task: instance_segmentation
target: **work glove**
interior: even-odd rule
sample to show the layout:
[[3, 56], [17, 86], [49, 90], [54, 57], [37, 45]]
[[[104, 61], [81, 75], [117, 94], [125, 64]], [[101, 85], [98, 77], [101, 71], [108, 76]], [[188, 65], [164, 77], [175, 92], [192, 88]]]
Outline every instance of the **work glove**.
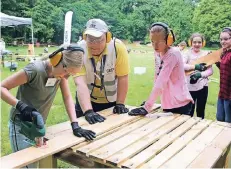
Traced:
[[205, 71], [207, 69], [206, 64], [207, 63], [199, 63], [201, 64], [196, 64], [195, 66], [195, 70], [201, 71]]
[[190, 76], [190, 84], [194, 84], [197, 83], [198, 79], [202, 77], [200, 72], [198, 72]]
[[78, 122], [72, 122], [71, 125], [72, 126], [73, 134], [78, 137], [83, 137], [90, 141], [93, 140], [96, 136], [95, 137], [96, 133], [90, 130], [82, 129], [78, 124]]
[[127, 108], [126, 108], [124, 104], [116, 104], [116, 105], [113, 110], [113, 113], [120, 114], [126, 113], [130, 110]]
[[139, 106], [144, 106], [146, 102], [147, 101], [143, 101], [141, 105]]
[[94, 124], [98, 122], [103, 122], [106, 118], [93, 111], [91, 108], [90, 110], [88, 110], [84, 113], [85, 117], [85, 118], [90, 124]]
[[220, 62], [217, 62], [215, 63], [218, 68], [220, 69]]
[[[38, 115], [36, 114], [38, 113], [37, 111], [35, 108], [31, 107], [19, 100], [16, 106], [16, 108], [20, 113], [20, 117], [22, 121], [27, 121], [32, 122], [33, 118], [34, 117]], [[34, 113], [32, 115], [32, 112], [37, 112], [37, 113]]]
[[136, 108], [130, 111], [128, 114], [132, 116], [136, 116], [140, 115], [144, 116], [148, 114], [147, 110], [143, 107], [138, 107], [140, 108]]

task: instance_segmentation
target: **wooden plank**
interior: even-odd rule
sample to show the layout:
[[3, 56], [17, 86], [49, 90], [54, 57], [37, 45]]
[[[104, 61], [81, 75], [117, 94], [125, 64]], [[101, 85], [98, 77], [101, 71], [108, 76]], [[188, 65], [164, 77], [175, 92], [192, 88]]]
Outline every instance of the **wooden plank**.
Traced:
[[92, 152], [102, 147], [107, 144], [112, 142], [121, 137], [136, 129], [141, 127], [149, 123], [154, 120], [148, 118], [144, 118], [140, 120], [114, 133], [103, 138], [92, 142], [86, 146], [77, 149], [74, 149], [74, 151], [76, 150], [77, 153], [84, 154], [87, 156]]
[[[96, 141], [106, 137], [109, 135], [116, 133], [119, 130], [121, 130], [126, 127], [133, 124], [134, 123], [140, 120], [147, 119], [145, 118], [141, 117], [124, 124], [122, 124], [122, 125], [115, 128], [96, 137], [92, 142], [84, 142], [76, 145], [70, 148], [75, 152], [76, 152], [76, 150], [81, 148], [85, 146], [96, 142]], [[77, 153], [81, 154], [81, 152], [77, 151]], [[146, 121], [147, 123], [147, 120]]]
[[[98, 140], [104, 137], [106, 137], [106, 136], [116, 132], [117, 131], [129, 125], [130, 125], [135, 122], [141, 119], [143, 119], [143, 118], [141, 115], [140, 117], [129, 122], [125, 124], [123, 124], [120, 126], [102, 134], [103, 135], [96, 136], [98, 137], [94, 139], [94, 141]], [[74, 149], [72, 150], [75, 151], [80, 148], [87, 145], [91, 144], [93, 142], [84, 142], [82, 143], [81, 143], [70, 148]], [[160, 104], [155, 104], [153, 107], [153, 111], [152, 109], [151, 114], [153, 113], [157, 113], [155, 112], [160, 108]], [[132, 106], [127, 106], [128, 108], [132, 108]], [[64, 133], [65, 132], [60, 132], [60, 134]], [[81, 152], [76, 152], [79, 153], [81, 154]]]
[[[61, 123], [48, 127], [46, 133], [45, 138], [49, 139], [48, 140], [60, 135], [66, 132], [66, 131], [71, 129], [70, 121], [65, 122]], [[109, 117], [107, 116], [113, 115], [113, 107], [108, 109], [107, 109], [100, 112], [100, 116], [101, 115], [105, 117]], [[82, 126], [89, 125], [89, 124], [85, 119], [84, 117], [80, 117], [79, 119], [78, 117], [78, 122], [80, 126]], [[154, 111], [160, 108], [160, 104], [157, 104], [153, 105], [153, 112], [156, 112]], [[131, 106], [127, 105], [125, 106], [130, 109], [130, 110], [134, 108], [135, 108], [135, 106]]]
[[[70, 121], [66, 121], [66, 122], [61, 123], [48, 127], [46, 133], [45, 138], [50, 139], [54, 138], [55, 137], [61, 133], [71, 129]], [[109, 109], [101, 111], [100, 114], [105, 117], [107, 117], [113, 114], [113, 108], [109, 108]], [[88, 124], [88, 123], [85, 119], [84, 117], [80, 117], [79, 119], [78, 117], [78, 122], [80, 126], [83, 126]]]
[[143, 137], [144, 137], [152, 132], [157, 129], [174, 119], [180, 115], [172, 115], [174, 116], [162, 117], [161, 117], [136, 130], [135, 130], [127, 135], [122, 137], [121, 138], [116, 140], [116, 141], [106, 145], [99, 149], [89, 154], [89, 155], [92, 159], [101, 161], [105, 163], [107, 158], [112, 155], [119, 151], [138, 140]]
[[193, 139], [199, 135], [205, 128], [209, 126], [209, 124], [213, 121], [209, 120], [203, 120], [194, 126], [187, 132], [182, 136], [180, 137], [165, 149], [145, 164], [144, 165], [140, 165], [139, 167], [144, 168], [157, 168], [159, 167], [166, 162], [181, 150]]
[[150, 146], [149, 147], [128, 160], [121, 164], [123, 167], [132, 168], [136, 168], [142, 165], [148, 161], [165, 148], [169, 145], [180, 136], [182, 135], [190, 129], [191, 129], [191, 127], [200, 121], [200, 118], [199, 118], [193, 117], [195, 118], [191, 118], [184, 123], [180, 126], [168, 134], [167, 134], [155, 143]]
[[[19, 168], [42, 159], [65, 149], [85, 141], [85, 138], [80, 138], [73, 135], [71, 130], [67, 130], [67, 131], [64, 135], [58, 136], [52, 139], [47, 141], [47, 147], [42, 147], [38, 148], [32, 147], [19, 151], [3, 157], [1, 159], [1, 163], [2, 167], [7, 168]], [[87, 125], [83, 128], [87, 129], [92, 130], [97, 133], [95, 135], [99, 135], [108, 131], [123, 124], [127, 123], [139, 117], [135, 116], [129, 116], [128, 114], [124, 114], [118, 115], [115, 114], [110, 116], [102, 123], [98, 123], [91, 125]], [[14, 161], [14, 163], [11, 162]]]
[[204, 149], [202, 153], [187, 167], [190, 168], [212, 168], [227, 149], [231, 142], [231, 130], [229, 127], [228, 129], [224, 129], [212, 142], [211, 145], [210, 145]]
[[117, 153], [106, 159], [107, 163], [109, 163], [116, 166], [121, 166], [121, 163], [138, 153], [143, 150], [150, 145], [155, 142], [167, 133], [168, 133], [176, 128], [190, 118], [190, 116], [187, 116], [183, 115], [173, 120], [162, 127], [154, 131], [147, 136], [142, 138], [136, 142], [123, 149]]
[[[202, 152], [207, 145], [211, 143], [214, 138], [224, 129], [224, 127], [212, 124], [196, 138], [190, 143], [181, 151], [172, 158], [166, 163], [159, 168], [176, 168], [174, 167], [181, 168], [185, 168]], [[180, 160], [180, 164], [179, 162]]]
[[224, 122], [218, 121], [216, 121], [215, 124], [218, 125], [226, 127], [231, 128], [231, 123]]
[[[201, 63], [206, 63], [207, 66], [209, 66], [216, 63], [216, 62], [220, 61], [220, 57], [222, 52], [222, 49], [220, 49], [215, 51], [214, 51], [211, 53], [205, 56], [199, 58], [191, 63], [189, 63], [193, 65]], [[188, 71], [187, 70], [186, 75], [189, 75], [193, 73], [195, 71]]]

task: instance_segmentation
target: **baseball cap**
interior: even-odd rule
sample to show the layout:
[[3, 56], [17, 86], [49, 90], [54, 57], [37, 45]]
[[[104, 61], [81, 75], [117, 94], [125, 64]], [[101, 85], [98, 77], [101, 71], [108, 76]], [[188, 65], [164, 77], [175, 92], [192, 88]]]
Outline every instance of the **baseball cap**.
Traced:
[[95, 37], [99, 37], [103, 35], [103, 33], [109, 32], [108, 31], [108, 27], [107, 25], [103, 20], [99, 19], [91, 19], [87, 22], [86, 27], [86, 29], [84, 33], [84, 34], [88, 34]]

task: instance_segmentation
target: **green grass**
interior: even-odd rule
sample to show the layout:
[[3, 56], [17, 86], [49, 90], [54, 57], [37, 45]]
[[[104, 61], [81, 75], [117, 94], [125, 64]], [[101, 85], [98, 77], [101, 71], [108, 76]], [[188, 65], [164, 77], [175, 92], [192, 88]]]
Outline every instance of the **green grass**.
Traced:
[[[130, 105], [134, 105], [139, 106], [142, 102], [142, 101], [146, 100], [148, 96], [151, 91], [153, 85], [154, 67], [154, 59], [152, 49], [151, 47], [144, 46], [140, 46], [128, 45], [129, 48], [133, 49], [129, 55], [130, 65], [131, 69], [129, 77], [129, 89], [126, 101], [126, 104]], [[3, 156], [11, 153], [8, 132], [8, 126], [9, 114], [10, 106], [4, 102], [1, 102], [1, 135], [2, 133], [1, 142], [1, 156]], [[57, 94], [50, 112], [47, 120], [46, 125], [49, 126], [69, 120], [65, 111], [60, 90], [57, 93]], [[216, 106], [218, 92], [219, 88], [219, 84], [212, 82], [209, 85], [209, 93], [208, 100], [206, 108], [206, 118], [209, 119], [215, 120]], [[147, 67], [147, 72], [142, 75], [138, 75], [134, 74], [134, 67]], [[14, 73], [10, 72], [8, 68], [2, 68], [1, 75], [2, 80]], [[72, 78], [70, 78], [69, 81], [70, 87], [74, 99], [75, 93], [75, 86]], [[25, 47], [18, 47], [19, 54], [27, 54], [27, 48]], [[219, 73], [216, 67], [214, 65], [214, 73], [213, 78], [219, 78]], [[28, 62], [18, 62], [19, 66], [19, 69], [24, 67]], [[38, 54], [43, 52], [43, 48], [35, 48], [35, 53]], [[13, 51], [16, 51], [16, 47], [10, 47], [6, 49]], [[59, 167], [63, 167], [67, 165], [59, 162]], [[12, 89], [11, 91], [14, 96], [16, 93], [16, 89]], [[57, 48], [53, 47], [54, 48], [49, 48], [49, 52], [53, 51]], [[142, 53], [138, 51], [147, 51], [146, 53]]]

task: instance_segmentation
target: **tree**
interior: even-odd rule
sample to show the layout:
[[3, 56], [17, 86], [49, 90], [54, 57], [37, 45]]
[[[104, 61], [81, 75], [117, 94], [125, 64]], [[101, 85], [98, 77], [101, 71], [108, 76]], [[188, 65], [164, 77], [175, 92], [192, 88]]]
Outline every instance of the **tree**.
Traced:
[[231, 17], [230, 19], [231, 13], [231, 1], [229, 0], [218, 0], [220, 1], [214, 0], [201, 0], [201, 1], [198, 5], [198, 6], [195, 10], [195, 11], [193, 19], [193, 25], [194, 31], [202, 33], [205, 37], [208, 43], [211, 44], [218, 44], [219, 42], [219, 35], [221, 31], [224, 27], [231, 26]]
[[159, 16], [158, 14], [154, 19], [155, 23], [157, 21], [166, 22], [173, 31], [176, 37], [176, 43], [179, 43], [180, 41], [187, 40], [192, 32], [192, 21], [194, 8], [194, 4], [189, 0], [163, 0], [160, 6]]

